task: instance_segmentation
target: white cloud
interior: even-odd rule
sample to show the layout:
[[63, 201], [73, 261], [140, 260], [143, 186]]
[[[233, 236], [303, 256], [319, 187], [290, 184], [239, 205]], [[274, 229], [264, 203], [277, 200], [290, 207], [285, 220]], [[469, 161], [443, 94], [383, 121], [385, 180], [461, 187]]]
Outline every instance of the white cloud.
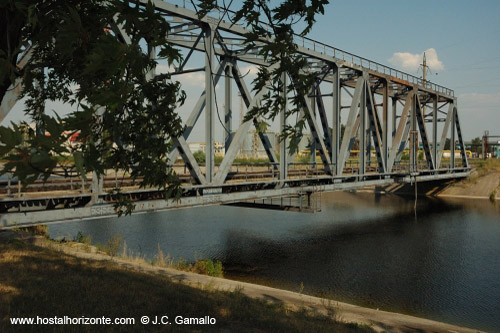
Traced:
[[188, 73], [179, 75], [173, 77], [173, 79], [178, 80], [184, 86], [191, 86], [205, 88], [205, 73], [203, 72], [190, 72], [192, 73]]
[[424, 52], [425, 53], [428, 67], [429, 66], [432, 71], [437, 71], [444, 70], [444, 65], [438, 58], [437, 52], [434, 48], [430, 48], [420, 54], [414, 54], [407, 52], [395, 52], [389, 60], [389, 62], [395, 66], [404, 70], [413, 71], [417, 71], [422, 62]]
[[155, 69], [156, 74], [165, 74], [171, 72], [172, 72], [176, 69], [172, 66], [169, 66], [165, 64], [158, 64]]

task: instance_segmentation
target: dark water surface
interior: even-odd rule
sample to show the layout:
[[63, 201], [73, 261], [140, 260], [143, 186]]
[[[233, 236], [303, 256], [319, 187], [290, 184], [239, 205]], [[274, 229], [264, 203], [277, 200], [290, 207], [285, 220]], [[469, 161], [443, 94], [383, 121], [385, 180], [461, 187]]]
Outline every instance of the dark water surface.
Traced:
[[181, 210], [126, 217], [60, 224], [49, 226], [52, 238], [72, 238], [80, 231], [85, 235], [91, 235], [93, 243], [105, 243], [112, 235], [121, 234], [130, 250], [151, 258], [157, 253], [158, 248], [176, 258], [191, 260], [198, 258], [220, 259], [224, 265], [227, 277], [298, 291], [303, 288], [303, 292], [369, 307], [399, 312], [489, 331], [500, 331], [500, 208], [484, 200], [443, 200], [418, 199], [417, 219], [413, 210], [414, 202], [397, 196], [381, 196], [365, 193], [328, 193], [321, 196], [322, 212], [313, 214], [285, 212], [221, 206]]

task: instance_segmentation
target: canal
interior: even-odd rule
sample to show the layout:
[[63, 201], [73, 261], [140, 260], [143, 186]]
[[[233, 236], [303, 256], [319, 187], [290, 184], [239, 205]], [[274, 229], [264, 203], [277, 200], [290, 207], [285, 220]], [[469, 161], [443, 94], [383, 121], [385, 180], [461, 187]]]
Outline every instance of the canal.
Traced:
[[338, 192], [321, 194], [321, 212], [310, 214], [221, 206], [206, 207], [98, 220], [51, 225], [49, 231], [53, 239], [73, 239], [79, 231], [92, 237], [92, 243], [105, 243], [112, 235], [121, 235], [132, 252], [153, 259], [159, 248], [173, 257], [189, 260], [209, 258], [223, 261], [226, 277], [334, 299], [363, 306], [408, 314], [489, 331], [500, 331], [500, 208], [485, 200], [446, 200], [418, 198], [416, 213], [413, 199], [390, 195]]

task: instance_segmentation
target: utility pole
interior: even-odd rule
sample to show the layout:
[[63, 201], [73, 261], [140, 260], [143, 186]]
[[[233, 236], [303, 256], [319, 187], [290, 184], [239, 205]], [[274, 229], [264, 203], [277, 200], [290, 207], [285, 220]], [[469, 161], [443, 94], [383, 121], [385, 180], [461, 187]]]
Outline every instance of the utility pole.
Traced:
[[[422, 64], [420, 64], [421, 69], [422, 67], [423, 77], [422, 75], [423, 81], [423, 86], [426, 87], [427, 85], [427, 74], [428, 70], [430, 72], [429, 66], [427, 66], [426, 61], [426, 56], [424, 51]], [[423, 109], [423, 115], [425, 118], [425, 111], [426, 107], [424, 102]]]
[[423, 73], [423, 79], [424, 87], [426, 87], [426, 75], [428, 68], [427, 64], [426, 63], [426, 56], [424, 51], [423, 58], [423, 63], [419, 65], [422, 67]]
[[482, 146], [483, 159], [485, 160], [487, 159], [488, 147], [488, 139], [489, 131], [486, 130], [484, 133], [483, 138], [483, 148]]

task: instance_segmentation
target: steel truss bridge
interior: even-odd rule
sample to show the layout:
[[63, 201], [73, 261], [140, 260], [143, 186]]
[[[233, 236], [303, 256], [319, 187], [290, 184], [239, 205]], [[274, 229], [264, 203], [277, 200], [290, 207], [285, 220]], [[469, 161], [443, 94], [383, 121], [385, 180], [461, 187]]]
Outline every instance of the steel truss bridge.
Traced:
[[[288, 149], [289, 142], [281, 141], [278, 152], [263, 132], [259, 136], [270, 162], [249, 171], [247, 166], [236, 165], [234, 161], [249, 130], [258, 123], [258, 119], [242, 122], [238, 128], [233, 129], [232, 90], [236, 86], [248, 110], [261, 102], [267, 89], [252, 95], [250, 86], [246, 83], [241, 70], [242, 64], [271, 67], [259, 54], [260, 47], [274, 40], [261, 38], [251, 50], [244, 49], [246, 28], [221, 19], [221, 12], [213, 12], [200, 20], [195, 10], [158, 0], [152, 0], [157, 9], [172, 24], [168, 36], [170, 43], [186, 50], [185, 60], [173, 74], [180, 75], [197, 71], [204, 73], [205, 88], [186, 122], [186, 129], [181, 137], [174, 139], [175, 146], [169, 157], [173, 163], [180, 156], [184, 164], [171, 166], [182, 176], [184, 192], [180, 200], [165, 199], [158, 189], [140, 189], [124, 177], [98, 178], [94, 176], [87, 181], [67, 179], [50, 179], [47, 184], [35, 183], [21, 193], [15, 180], [6, 180], [0, 183], [0, 229], [37, 224], [114, 216], [113, 199], [104, 189], [119, 185], [136, 203], [135, 213], [218, 204], [232, 204], [267, 198], [306, 197], [315, 192], [356, 189], [369, 185], [383, 185], [462, 178], [470, 174], [457, 109], [457, 100], [452, 90], [311, 39], [295, 36], [298, 52], [308, 60], [308, 66], [303, 70], [317, 79], [314, 88], [305, 99], [305, 106], [299, 117], [305, 117], [312, 136], [311, 150], [313, 158], [310, 164], [297, 165]], [[217, 115], [215, 85], [224, 85], [224, 102], [225, 154], [221, 163], [215, 163], [214, 141]], [[198, 164], [187, 142], [197, 122], [203, 122], [205, 129], [205, 165]], [[1, 102], [0, 120], [4, 118], [16, 102], [21, 89], [20, 81], [15, 83]], [[458, 159], [453, 152], [447, 160], [442, 157], [447, 138], [461, 148]], [[111, 28], [124, 44], [131, 40], [119, 25], [115, 24]], [[204, 67], [189, 67], [195, 53], [201, 53], [205, 59]], [[282, 110], [279, 120], [280, 131], [290, 122]], [[21, 67], [30, 59], [29, 49], [17, 65]], [[353, 159], [350, 152], [359, 144], [357, 157]], [[285, 98], [293, 93], [285, 88], [282, 93]], [[149, 47], [150, 57], [156, 57], [156, 50]], [[402, 157], [407, 151], [410, 155], [408, 163]], [[315, 154], [321, 156], [321, 163], [316, 163]], [[293, 79], [285, 74], [283, 82]], [[374, 150], [376, 159], [370, 158]], [[340, 126], [345, 126], [343, 136]]]

